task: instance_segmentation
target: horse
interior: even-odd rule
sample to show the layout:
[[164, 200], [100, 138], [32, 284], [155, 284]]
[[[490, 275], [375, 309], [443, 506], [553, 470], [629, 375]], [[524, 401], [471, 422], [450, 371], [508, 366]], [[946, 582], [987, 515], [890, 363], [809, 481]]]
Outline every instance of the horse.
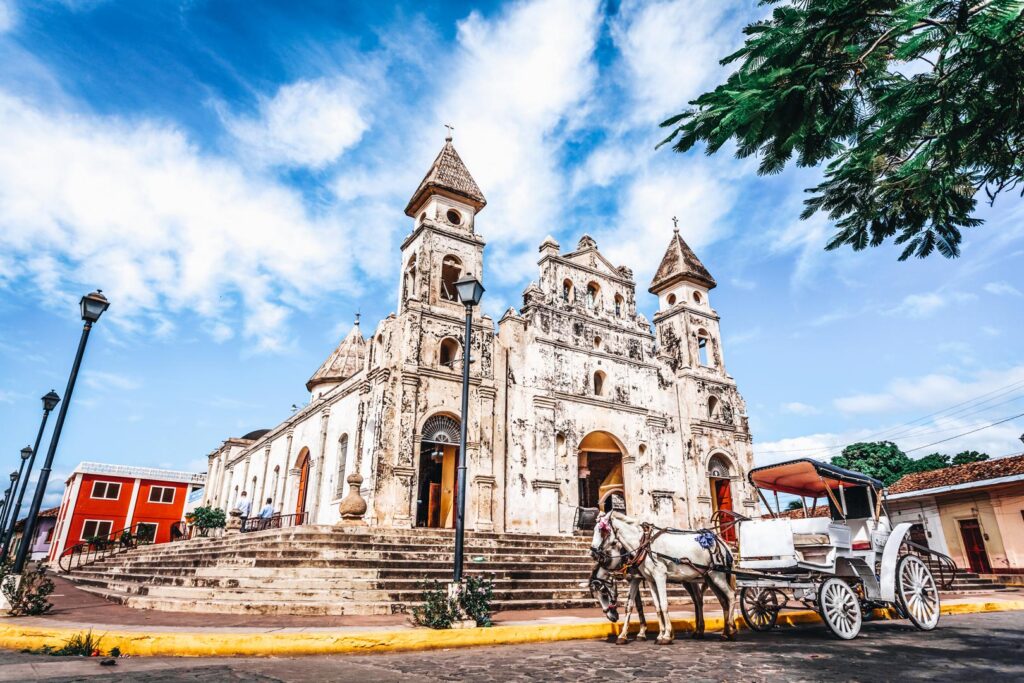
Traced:
[[[637, 521], [618, 512], [608, 512], [598, 516], [590, 551], [599, 565], [606, 565], [616, 557], [615, 548], [621, 548], [622, 552], [618, 554], [649, 586], [658, 616], [660, 630], [655, 642], [659, 644], [671, 644], [675, 638], [668, 607], [667, 582], [682, 583], [688, 586], [705, 581], [722, 606], [725, 619], [723, 638], [734, 641], [736, 629], [734, 621], [736, 597], [729, 573], [732, 558], [724, 544], [712, 532], [660, 529]], [[703, 634], [703, 588], [698, 599], [694, 599], [698, 630]]]

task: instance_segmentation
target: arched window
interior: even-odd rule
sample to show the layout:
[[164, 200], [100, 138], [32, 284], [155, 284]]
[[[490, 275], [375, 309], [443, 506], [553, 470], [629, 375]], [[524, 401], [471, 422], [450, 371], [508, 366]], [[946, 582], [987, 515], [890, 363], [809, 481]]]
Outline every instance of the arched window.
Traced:
[[462, 271], [462, 262], [456, 257], [452, 255], [448, 255], [442, 260], [440, 291], [441, 299], [447, 301], [458, 302], [458, 296], [455, 284], [460, 278]]
[[457, 211], [453, 209], [449, 209], [446, 213], [446, 217], [449, 223], [453, 225], [460, 225], [462, 221], [461, 214]]
[[556, 433], [556, 454], [559, 462], [567, 456], [567, 443], [565, 435], [561, 432]]
[[587, 285], [587, 307], [592, 310], [598, 310], [600, 305], [600, 286], [596, 283], [592, 282]]
[[594, 394], [601, 397], [604, 393], [604, 387], [606, 375], [603, 371], [595, 371], [593, 378], [593, 386]]
[[567, 279], [563, 281], [562, 290], [562, 298], [563, 302], [567, 303], [571, 303], [573, 299], [573, 284], [571, 280]]
[[276, 496], [279, 483], [280, 475], [280, 465], [275, 466], [273, 473], [272, 484], [270, 491], [271, 497]]
[[707, 418], [711, 420], [715, 419], [718, 411], [718, 406], [719, 400], [714, 396], [709, 396], [707, 404]]
[[674, 294], [669, 294], [667, 298], [667, 302], [669, 306], [673, 306], [676, 304], [677, 298], [675, 294], [673, 293]]
[[343, 434], [340, 438], [338, 443], [337, 472], [337, 477], [335, 495], [338, 499], [343, 496], [345, 488], [345, 474], [347, 463], [347, 457], [349, 438], [347, 434]]
[[410, 259], [405, 271], [403, 282], [403, 301], [411, 297], [416, 297], [416, 257], [414, 254]]
[[709, 460], [708, 467], [708, 476], [714, 478], [729, 478], [731, 469], [727, 460], [720, 455], [715, 455]]
[[616, 294], [614, 298], [614, 309], [616, 317], [621, 317], [623, 313], [624, 299], [620, 294]]
[[602, 338], [599, 336], [595, 336], [594, 339], [594, 349], [597, 350], [601, 350], [602, 346]]
[[698, 304], [702, 303], [702, 297], [700, 293], [701, 292], [695, 291], [693, 293], [693, 298], [694, 302]]
[[426, 220], [427, 216], [427, 212], [422, 212], [419, 218], [419, 222], [422, 223]]
[[703, 329], [700, 329], [697, 334], [698, 338], [698, 350], [699, 364], [704, 367], [712, 367], [709, 361], [710, 355], [709, 349], [710, 343], [710, 339], [707, 331]]
[[374, 345], [374, 353], [373, 360], [376, 365], [382, 365], [384, 360], [384, 343], [382, 335], [377, 335]]
[[451, 368], [458, 358], [459, 354], [459, 343], [454, 339], [450, 338], [446, 338], [441, 341], [439, 352], [439, 365], [446, 367]]

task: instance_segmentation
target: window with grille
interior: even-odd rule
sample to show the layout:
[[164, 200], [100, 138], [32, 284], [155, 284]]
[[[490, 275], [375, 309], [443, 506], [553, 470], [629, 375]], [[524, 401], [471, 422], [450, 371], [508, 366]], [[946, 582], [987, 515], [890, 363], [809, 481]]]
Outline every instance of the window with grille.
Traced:
[[86, 520], [83, 525], [80, 540], [84, 541], [96, 537], [105, 538], [109, 537], [112, 531], [112, 521], [106, 520]]

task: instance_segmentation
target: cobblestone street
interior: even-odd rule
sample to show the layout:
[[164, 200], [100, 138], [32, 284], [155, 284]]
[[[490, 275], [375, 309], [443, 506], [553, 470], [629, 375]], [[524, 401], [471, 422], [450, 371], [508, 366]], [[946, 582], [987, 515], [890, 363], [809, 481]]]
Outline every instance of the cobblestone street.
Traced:
[[282, 658], [195, 659], [143, 658], [120, 660], [116, 668], [100, 667], [98, 660], [71, 660], [16, 653], [0, 654], [0, 680], [88, 681], [99, 675], [106, 681], [287, 681], [291, 682], [468, 680], [473, 681], [598, 681], [684, 679], [724, 681], [860, 680], [932, 680], [983, 681], [1024, 679], [1024, 611], [945, 617], [933, 633], [920, 633], [903, 621], [867, 623], [859, 639], [844, 643], [829, 636], [821, 626], [806, 626], [757, 635], [743, 630], [737, 643], [723, 643], [714, 636], [705, 641], [678, 640], [673, 646], [659, 647], [650, 642], [636, 642], [624, 647], [602, 642], [585, 641], [384, 655]]

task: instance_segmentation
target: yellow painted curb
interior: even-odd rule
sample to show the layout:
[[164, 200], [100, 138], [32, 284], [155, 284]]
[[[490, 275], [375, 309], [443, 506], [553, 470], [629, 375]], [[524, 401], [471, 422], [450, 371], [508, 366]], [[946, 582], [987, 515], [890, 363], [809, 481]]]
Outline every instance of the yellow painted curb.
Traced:
[[[617, 634], [617, 626], [606, 621], [569, 624], [531, 624], [448, 630], [408, 629], [399, 631], [246, 633], [202, 632], [159, 632], [105, 631], [100, 628], [94, 629], [94, 635], [103, 637], [101, 646], [105, 651], [117, 646], [123, 653], [135, 656], [279, 656], [400, 651], [606, 638]], [[83, 629], [37, 628], [0, 625], [0, 648], [16, 650], [41, 648], [48, 645], [57, 648]], [[941, 612], [946, 615], [1018, 610], [1024, 610], [1024, 601], [997, 601], [980, 603], [963, 603], [944, 606]], [[790, 625], [816, 622], [821, 619], [812, 610], [780, 614], [779, 624]], [[674, 630], [685, 632], [694, 629], [694, 619], [673, 619]], [[708, 632], [721, 631], [725, 620], [719, 616], [705, 619]], [[648, 630], [657, 632], [656, 622], [649, 622]], [[875, 615], [884, 618], [888, 616], [884, 610]]]

